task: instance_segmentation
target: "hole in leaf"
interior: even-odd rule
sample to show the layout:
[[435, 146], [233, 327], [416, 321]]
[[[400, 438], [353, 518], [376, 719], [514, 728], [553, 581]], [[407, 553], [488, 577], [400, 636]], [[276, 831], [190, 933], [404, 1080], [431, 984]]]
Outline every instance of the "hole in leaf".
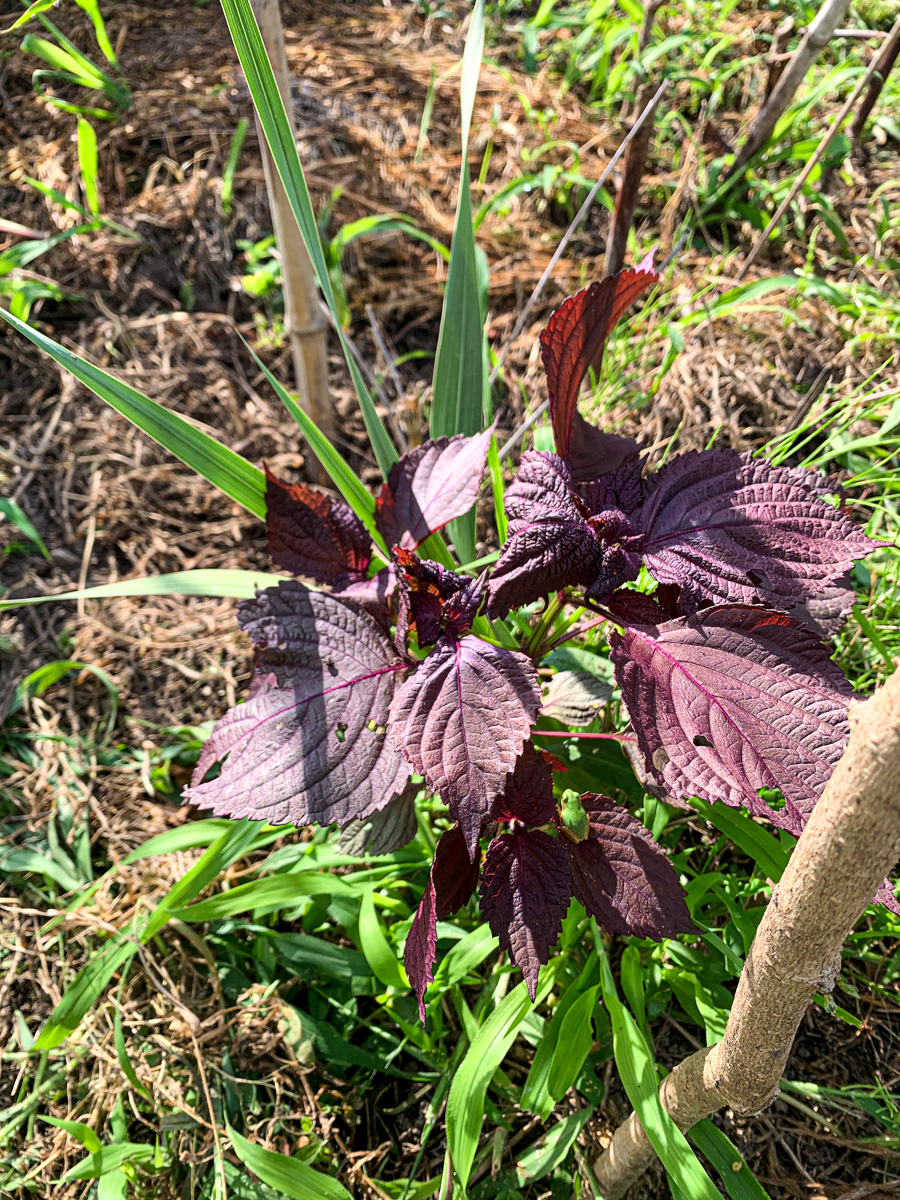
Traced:
[[346, 731], [348, 727], [347, 724], [343, 722], [339, 722], [336, 728], [336, 734], [339, 742], [344, 743]]
[[699, 747], [707, 747], [712, 748], [713, 744], [709, 739], [702, 735], [697, 734], [693, 739], [694, 746]]

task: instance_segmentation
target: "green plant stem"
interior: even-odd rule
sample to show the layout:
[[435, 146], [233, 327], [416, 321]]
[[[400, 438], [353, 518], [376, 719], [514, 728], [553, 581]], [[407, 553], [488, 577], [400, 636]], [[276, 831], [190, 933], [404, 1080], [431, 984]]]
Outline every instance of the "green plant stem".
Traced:
[[563, 589], [554, 596], [548, 603], [545, 611], [534, 630], [529, 640], [525, 653], [535, 661], [541, 656], [538, 654], [545, 636], [564, 607], [567, 601], [567, 590]]

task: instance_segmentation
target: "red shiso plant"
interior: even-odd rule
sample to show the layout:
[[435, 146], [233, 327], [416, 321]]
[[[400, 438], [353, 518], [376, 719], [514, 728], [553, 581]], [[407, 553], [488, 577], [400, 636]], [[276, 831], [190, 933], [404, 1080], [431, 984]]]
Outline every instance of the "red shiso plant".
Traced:
[[[538, 667], [549, 652], [582, 634], [586, 625], [556, 624], [568, 603], [590, 611], [589, 626], [608, 621], [610, 656], [631, 729], [621, 737], [644, 787], [682, 808], [694, 797], [740, 807], [798, 835], [847, 743], [850, 688], [822, 637], [838, 629], [853, 600], [845, 575], [876, 544], [856, 525], [824, 476], [724, 449], [684, 453], [657, 472], [645, 470], [636, 441], [598, 430], [576, 411], [577, 391], [619, 317], [658, 277], [649, 260], [590, 286], [562, 303], [540, 335], [556, 454], [527, 450], [504, 497], [509, 533], [493, 568], [478, 575], [425, 558], [423, 542], [476, 504], [492, 432], [429, 441], [400, 458], [377, 497], [375, 525], [391, 560], [382, 562], [366, 528], [347, 504], [311, 487], [266, 476], [268, 546], [275, 565], [322, 588], [287, 579], [239, 605], [239, 621], [256, 648], [249, 698], [217, 722], [196, 769], [188, 799], [218, 814], [278, 823], [365, 826], [368, 848], [386, 854], [416, 835], [414, 800], [423, 785], [445, 802], [454, 825], [439, 838], [427, 886], [406, 941], [405, 962], [422, 1014], [436, 956], [436, 925], [478, 893], [482, 914], [524, 976], [532, 999], [573, 895], [608, 931], [658, 940], [694, 930], [679, 880], [665, 852], [625, 806], [609, 795], [565, 790], [565, 767], [534, 743], [543, 702]], [[643, 569], [658, 584], [652, 595], [633, 587]], [[888, 885], [876, 897], [898, 911]], [[536, 625], [530, 608], [546, 601]]]

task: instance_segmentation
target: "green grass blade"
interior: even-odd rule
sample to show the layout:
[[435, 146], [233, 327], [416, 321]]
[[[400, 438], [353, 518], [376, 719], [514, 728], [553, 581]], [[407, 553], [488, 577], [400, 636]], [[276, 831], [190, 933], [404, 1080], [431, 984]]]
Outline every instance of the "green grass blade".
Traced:
[[624, 1089], [641, 1122], [650, 1142], [663, 1164], [675, 1189], [694, 1200], [725, 1200], [710, 1179], [683, 1134], [663, 1107], [658, 1094], [659, 1079], [645, 1038], [631, 1014], [620, 1001], [607, 958], [604, 953], [601, 957], [601, 983], [604, 1002], [611, 1021], [615, 1060]]
[[509, 992], [479, 1030], [455, 1075], [449, 1093], [446, 1112], [447, 1141], [453, 1167], [464, 1195], [470, 1176], [482, 1129], [487, 1087], [516, 1037], [521, 1023], [532, 1007], [524, 981]]
[[351, 1194], [336, 1180], [313, 1168], [297, 1157], [283, 1155], [260, 1147], [241, 1136], [228, 1124], [227, 1129], [235, 1154], [261, 1181], [292, 1200], [352, 1200]]
[[[434, 371], [431, 434], [436, 438], [460, 433], [472, 435], [482, 430], [484, 381], [483, 326], [478, 283], [478, 268], [474, 235], [467, 157], [469, 133], [484, 40], [484, 2], [479, 0], [472, 13], [463, 61], [461, 87], [462, 165], [455, 224]], [[461, 562], [475, 558], [475, 511], [449, 524], [449, 532]]]
[[231, 212], [234, 182], [239, 160], [249, 123], [246, 118], [241, 118], [238, 123], [233, 136], [223, 177], [221, 196], [222, 211], [228, 216]]
[[222, 0], [223, 11], [270, 151], [313, 265], [316, 278], [332, 314], [376, 459], [385, 478], [398, 456], [340, 327], [338, 304], [329, 277], [311, 201], [293, 135], [249, 0]]
[[53, 1049], [64, 1041], [77, 1027], [85, 1015], [100, 997], [112, 976], [127, 963], [136, 952], [137, 944], [120, 933], [113, 941], [111, 945], [99, 953], [94, 954], [66, 990], [57, 1006], [43, 1027], [34, 1048], [41, 1051]]
[[770, 1200], [769, 1195], [759, 1183], [737, 1149], [726, 1135], [708, 1119], [702, 1119], [688, 1133], [689, 1138], [714, 1167], [721, 1177], [724, 1188], [731, 1200]]
[[777, 837], [761, 827], [744, 811], [732, 809], [719, 801], [714, 805], [695, 797], [691, 802], [701, 816], [727, 837], [755, 862], [765, 877], [777, 882], [787, 865], [791, 851]]
[[98, 396], [158, 443], [228, 496], [259, 518], [265, 518], [265, 479], [262, 471], [180, 415], [167, 409], [114, 376], [90, 363], [0, 308], [0, 317], [72, 374]]
[[98, 147], [96, 133], [91, 123], [79, 116], [77, 123], [77, 152], [87, 208], [92, 216], [98, 216], [100, 209], [98, 178]]
[[329, 873], [305, 872], [301, 874], [280, 874], [237, 886], [210, 898], [172, 911], [171, 917], [187, 922], [203, 922], [222, 919], [244, 912], [252, 912], [257, 916], [294, 906], [304, 899], [316, 895], [354, 895], [354, 889], [340, 877]]
[[388, 941], [382, 929], [375, 906], [373, 889], [368, 888], [362, 898], [358, 925], [360, 946], [374, 974], [385, 986], [408, 989], [409, 982], [395, 952]]
[[286, 576], [246, 570], [228, 569], [198, 569], [133, 579], [51, 595], [22, 598], [5, 598], [0, 601], [0, 610], [63, 600], [96, 599], [114, 597], [182, 595], [216, 596], [243, 599], [253, 598], [257, 590], [275, 585]]
[[40, 535], [19, 504], [10, 498], [0, 498], [0, 514], [12, 523], [39, 551], [46, 561], [51, 561], [50, 554]]
[[248, 349], [259, 367], [287, 410], [300, 428], [318, 460], [338, 490], [365, 526], [386, 558], [388, 554], [374, 521], [375, 503], [374, 497], [291, 394], [277, 379], [248, 345]]
[[13, 24], [5, 29], [0, 30], [0, 36], [8, 34], [19, 28], [30, 20], [37, 14], [53, 7], [57, 0], [35, 0], [23, 14], [14, 21]]

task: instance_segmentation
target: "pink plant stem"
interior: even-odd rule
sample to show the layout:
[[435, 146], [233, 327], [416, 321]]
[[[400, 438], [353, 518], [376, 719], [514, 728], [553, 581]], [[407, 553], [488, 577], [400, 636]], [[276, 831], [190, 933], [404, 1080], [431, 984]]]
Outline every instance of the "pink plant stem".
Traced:
[[637, 744], [637, 738], [622, 734], [614, 733], [607, 733], [587, 732], [583, 733], [564, 731], [533, 730], [532, 737], [548, 737], [594, 739], [613, 740]]
[[605, 621], [610, 619], [606, 616], [602, 616], [575, 629], [569, 630], [562, 636], [551, 643], [542, 650], [541, 656], [548, 654], [566, 642], [574, 639]]

